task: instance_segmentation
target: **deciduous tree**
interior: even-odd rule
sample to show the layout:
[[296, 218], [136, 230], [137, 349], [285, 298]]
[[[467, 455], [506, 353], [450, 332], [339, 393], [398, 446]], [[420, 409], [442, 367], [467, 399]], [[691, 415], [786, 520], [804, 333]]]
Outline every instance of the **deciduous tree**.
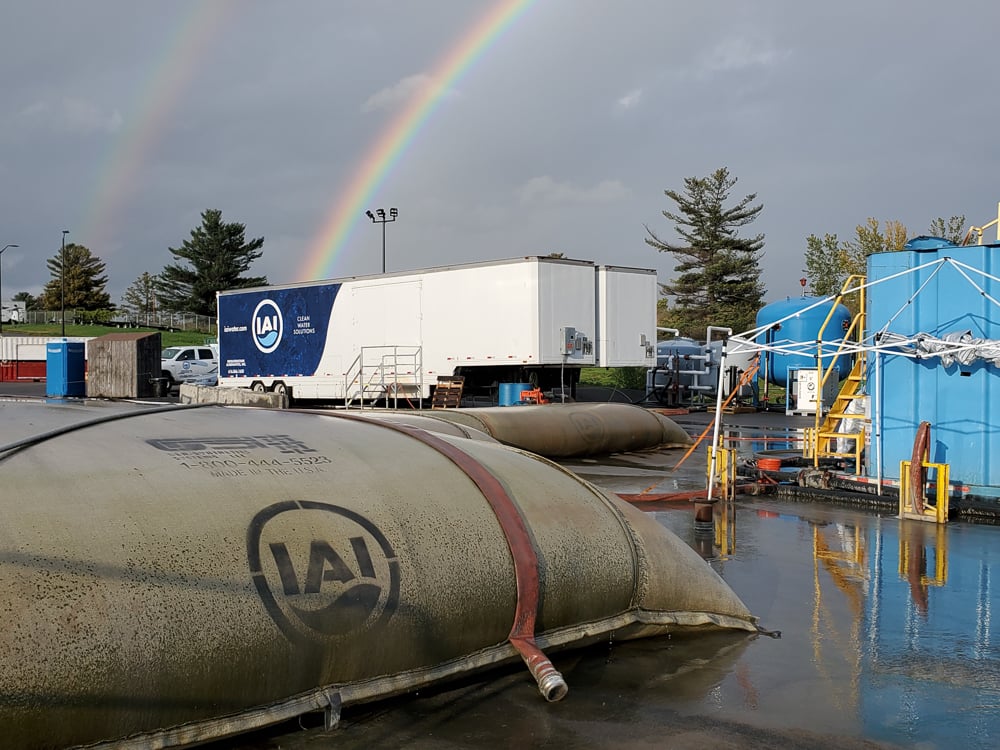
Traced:
[[15, 301], [24, 302], [26, 311], [42, 309], [39, 305], [39, 298], [34, 296], [25, 290], [14, 295], [11, 300]]
[[946, 220], [940, 217], [936, 218], [930, 223], [929, 232], [930, 236], [943, 238], [957, 245], [961, 245], [967, 233], [966, 220], [965, 214], [960, 216], [952, 216]]
[[157, 276], [144, 271], [124, 292], [121, 299], [123, 309], [137, 316], [143, 316], [157, 313], [157, 289], [159, 280]]
[[809, 235], [806, 240], [807, 246], [805, 257], [806, 273], [811, 292], [817, 296], [825, 297], [839, 292], [846, 277], [844, 269], [844, 261], [845, 253], [840, 245], [836, 234], [825, 234], [822, 239], [814, 235]]
[[886, 221], [884, 233], [880, 228], [880, 221], [870, 216], [865, 223], [857, 226], [855, 232], [855, 238], [844, 243], [843, 248], [845, 252], [845, 275], [857, 274], [864, 276], [867, 272], [867, 260], [870, 255], [877, 253], [898, 251], [903, 249], [907, 240], [907, 229], [901, 222], [894, 220]]

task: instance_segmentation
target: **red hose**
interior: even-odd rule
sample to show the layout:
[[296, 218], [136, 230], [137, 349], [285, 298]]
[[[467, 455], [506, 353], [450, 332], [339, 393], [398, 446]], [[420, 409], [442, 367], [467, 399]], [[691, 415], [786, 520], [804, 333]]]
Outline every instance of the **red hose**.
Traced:
[[[675, 502], [688, 501], [707, 497], [707, 489], [689, 491], [676, 493], [640, 493], [636, 494], [616, 493], [618, 497], [630, 503], [655, 502]], [[760, 487], [757, 483], [737, 485], [735, 489], [737, 493], [748, 494], [758, 494]]]
[[926, 473], [923, 467], [923, 462], [929, 457], [930, 431], [930, 422], [923, 421], [919, 424], [913, 447], [911, 458], [909, 481], [910, 499], [915, 512], [922, 514], [924, 510], [924, 490], [926, 479]]
[[504, 534], [513, 559], [517, 596], [514, 620], [508, 640], [518, 652], [534, 677], [543, 696], [550, 702], [561, 700], [569, 690], [562, 676], [536, 644], [534, 637], [540, 594], [539, 559], [520, 508], [508, 494], [500, 481], [472, 456], [430, 432], [411, 426], [340, 413], [326, 415], [354, 420], [396, 431], [422, 442], [450, 460], [474, 482], [492, 509]]

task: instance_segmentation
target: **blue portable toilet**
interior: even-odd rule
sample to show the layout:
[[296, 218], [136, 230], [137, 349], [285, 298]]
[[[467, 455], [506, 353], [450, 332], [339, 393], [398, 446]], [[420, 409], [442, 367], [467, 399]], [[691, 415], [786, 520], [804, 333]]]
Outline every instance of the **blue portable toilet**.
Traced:
[[49, 341], [46, 346], [46, 396], [51, 397], [84, 397], [86, 393], [85, 368], [85, 346], [83, 342], [72, 342], [64, 339], [60, 341]]

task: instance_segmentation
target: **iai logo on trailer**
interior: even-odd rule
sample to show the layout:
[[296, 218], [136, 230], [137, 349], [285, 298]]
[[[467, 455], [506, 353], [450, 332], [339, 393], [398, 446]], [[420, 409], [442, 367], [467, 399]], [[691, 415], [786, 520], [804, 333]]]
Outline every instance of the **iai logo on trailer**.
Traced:
[[281, 341], [283, 330], [283, 320], [281, 312], [276, 303], [269, 299], [265, 299], [256, 306], [252, 318], [252, 334], [255, 345], [261, 352], [266, 354], [275, 350]]

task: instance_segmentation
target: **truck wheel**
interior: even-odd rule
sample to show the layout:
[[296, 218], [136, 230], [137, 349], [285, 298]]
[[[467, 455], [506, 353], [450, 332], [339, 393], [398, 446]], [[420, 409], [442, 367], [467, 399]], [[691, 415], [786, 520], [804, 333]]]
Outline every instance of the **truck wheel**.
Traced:
[[291, 388], [281, 381], [278, 381], [273, 384], [272, 391], [277, 394], [285, 396], [290, 405], [292, 397], [291, 394]]
[[174, 380], [170, 372], [171, 371], [163, 370], [161, 373], [161, 378], [166, 380], [168, 387], [174, 385]]
[[250, 388], [253, 392], [258, 393], [263, 393], [267, 391], [264, 385], [261, 381], [255, 381], [251, 384]]

